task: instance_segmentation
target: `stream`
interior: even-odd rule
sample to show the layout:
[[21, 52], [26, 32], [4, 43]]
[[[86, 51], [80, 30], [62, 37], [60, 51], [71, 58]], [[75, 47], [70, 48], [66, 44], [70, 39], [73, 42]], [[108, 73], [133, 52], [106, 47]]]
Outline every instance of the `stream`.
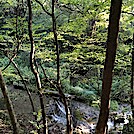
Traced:
[[[99, 110], [89, 106], [86, 104], [76, 101], [72, 101], [73, 105], [72, 107], [73, 111], [73, 116], [77, 116], [73, 118], [74, 120], [74, 125], [75, 129], [74, 130], [74, 134], [94, 134], [97, 121], [98, 121], [99, 112], [98, 112]], [[129, 119], [133, 118], [132, 117], [132, 113], [129, 105], [127, 104], [123, 104], [119, 106], [119, 110], [115, 112], [110, 112], [109, 117], [107, 124], [108, 128], [108, 134], [113, 134], [111, 133], [118, 134], [122, 134], [123, 126], [129, 123]], [[52, 103], [54, 104], [55, 102], [55, 108], [53, 116], [52, 114], [52, 119], [58, 124], [62, 124], [64, 127], [66, 124], [66, 115], [65, 111], [64, 106], [61, 102], [59, 102], [56, 100], [57, 101]], [[57, 110], [55, 109], [59, 109], [58, 113], [56, 113]], [[125, 109], [127, 109], [126, 111], [122, 111]], [[62, 126], [61, 128], [63, 129]]]
[[[99, 114], [99, 109], [92, 107], [87, 104], [78, 101], [72, 100], [71, 103], [71, 110], [73, 121], [74, 130], [73, 134], [94, 134], [95, 129]], [[27, 91], [15, 89], [10, 87], [9, 94], [12, 101], [17, 118], [21, 127], [24, 131], [24, 134], [29, 134], [33, 129], [33, 128], [29, 122], [33, 119], [32, 117], [33, 113], [30, 111], [32, 111], [28, 96], [26, 92]], [[64, 106], [59, 100], [59, 98], [55, 98], [46, 96], [47, 100], [46, 104], [47, 108], [46, 107], [47, 115], [48, 133], [51, 134], [65, 134], [66, 124], [66, 115], [65, 111]], [[119, 107], [117, 111], [110, 111], [109, 117], [107, 125], [108, 125], [108, 133], [111, 134], [122, 134], [122, 130], [124, 125], [126, 125], [129, 123], [129, 119], [132, 118], [132, 114], [131, 110], [130, 105], [126, 104], [120, 104]], [[32, 93], [33, 100], [35, 105], [37, 109], [40, 109], [39, 104], [39, 99], [37, 93]], [[5, 110], [6, 108], [3, 104], [3, 97], [0, 93], [0, 109], [1, 109]], [[134, 134], [132, 129], [132, 133], [130, 132], [129, 134]]]

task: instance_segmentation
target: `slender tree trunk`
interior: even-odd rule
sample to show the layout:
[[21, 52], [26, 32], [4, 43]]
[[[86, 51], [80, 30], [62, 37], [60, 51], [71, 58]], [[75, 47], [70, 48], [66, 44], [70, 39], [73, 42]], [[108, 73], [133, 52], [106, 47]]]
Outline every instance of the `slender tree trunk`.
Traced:
[[117, 44], [117, 40], [119, 28], [119, 22], [121, 11], [122, 0], [111, 0], [111, 4], [109, 20], [108, 35], [107, 45], [106, 56], [103, 75], [102, 91], [101, 102], [101, 106], [100, 111], [99, 118], [96, 129], [96, 133], [94, 134], [106, 134], [106, 128], [109, 114], [110, 102], [110, 95], [112, 82], [112, 78], [114, 65], [116, 54]]
[[65, 95], [62, 90], [61, 88], [60, 77], [60, 59], [59, 48], [57, 36], [56, 21], [55, 15], [54, 13], [55, 7], [54, 9], [55, 0], [52, 0], [52, 17], [53, 27], [54, 39], [54, 43], [56, 47], [57, 59], [57, 87], [60, 95], [63, 101], [65, 108], [66, 113], [67, 127], [67, 134], [72, 134], [73, 130], [72, 129], [72, 122], [70, 113], [67, 102], [65, 96]]
[[132, 115], [133, 119], [134, 117], [134, 33], [133, 35], [133, 39], [132, 52], [132, 70], [131, 83], [131, 91], [132, 89], [131, 98], [131, 103]]
[[[21, 74], [19, 69], [13, 60], [11, 58], [11, 61], [15, 69], [17, 70], [18, 74], [22, 80], [22, 82], [25, 88], [29, 98], [31, 105], [33, 113], [36, 112], [35, 109], [33, 100], [30, 92], [26, 85], [26, 81], [25, 83], [23, 76]], [[36, 114], [35, 116], [34, 114], [35, 120], [37, 120]]]
[[6, 85], [4, 81], [4, 78], [3, 78], [1, 70], [0, 71], [0, 87], [2, 91], [6, 104], [8, 111], [11, 121], [13, 128], [13, 134], [19, 134], [19, 127], [15, 114], [13, 107], [13, 106], [9, 97], [8, 94]]
[[29, 17], [28, 25], [29, 35], [29, 36], [31, 44], [30, 60], [31, 69], [33, 73], [35, 76], [37, 85], [38, 91], [40, 102], [41, 109], [43, 121], [43, 134], [47, 134], [46, 119], [46, 115], [44, 107], [43, 94], [42, 88], [41, 87], [41, 83], [39, 75], [39, 72], [37, 71], [34, 63], [36, 62], [34, 62], [35, 58], [35, 48], [33, 36], [32, 31], [32, 13], [31, 0], [28, 0]]

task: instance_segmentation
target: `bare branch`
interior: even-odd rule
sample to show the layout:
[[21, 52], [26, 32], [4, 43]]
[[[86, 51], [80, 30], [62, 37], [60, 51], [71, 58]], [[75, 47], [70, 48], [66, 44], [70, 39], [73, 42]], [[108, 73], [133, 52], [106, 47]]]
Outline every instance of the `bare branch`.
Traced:
[[[10, 60], [14, 66], [18, 73], [18, 74], [22, 80], [22, 82], [26, 90], [30, 100], [33, 111], [34, 113], [35, 111], [34, 105], [31, 94], [29, 90], [26, 85], [26, 83], [24, 79], [19, 70], [19, 69], [16, 64], [11, 58]], [[36, 118], [35, 117], [35, 119], [36, 119]]]
[[[18, 14], [19, 2], [17, 3], [16, 14], [16, 24], [15, 22], [16, 28], [16, 35], [17, 45], [15, 49], [12, 51], [14, 52], [11, 58], [9, 58], [10, 60], [8, 64], [4, 67], [5, 68], [1, 70], [4, 71], [5, 70], [9, 67], [7, 66], [11, 66], [10, 65], [13, 60], [17, 55], [18, 52], [21, 45], [19, 41], [18, 28], [18, 20], [19, 22], [18, 18]], [[8, 57], [8, 54], [7, 55]]]
[[130, 12], [122, 11], [122, 13], [127, 13], [125, 14], [133, 15], [134, 17], [134, 13]]
[[53, 83], [53, 81], [48, 78], [46, 74], [46, 72], [42, 65], [40, 64], [42, 70], [44, 74], [45, 78], [51, 85], [57, 89], [57, 85]]
[[[10, 65], [12, 61], [17, 55], [17, 53], [16, 53], [10, 58], [8, 59], [10, 60], [9, 63], [1, 70], [3, 71], [7, 69]], [[8, 54], [4, 54], [7, 56], [8, 58]]]
[[48, 14], [50, 16], [52, 16], [52, 14], [47, 11], [44, 7], [42, 3], [38, 0], [35, 0], [42, 8], [44, 12]]
[[[7, 56], [10, 61], [10, 64], [11, 62], [16, 70], [17, 70], [18, 74], [22, 80], [22, 82], [24, 86], [29, 97], [29, 98], [32, 108], [33, 113], [36, 112], [35, 109], [32, 97], [30, 92], [28, 88], [27, 87], [26, 83], [22, 75], [21, 74], [19, 69], [16, 64], [13, 60], [13, 58], [11, 58], [11, 59]], [[37, 117], [38, 116], [34, 115], [35, 120], [37, 121]], [[38, 125], [38, 122], [37, 123]]]

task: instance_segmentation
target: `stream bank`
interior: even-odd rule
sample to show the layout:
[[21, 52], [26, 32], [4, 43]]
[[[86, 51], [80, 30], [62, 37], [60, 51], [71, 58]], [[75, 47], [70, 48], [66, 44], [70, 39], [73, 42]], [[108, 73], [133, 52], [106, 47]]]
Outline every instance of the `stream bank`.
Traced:
[[[99, 109], [95, 108], [92, 107], [87, 104], [78, 101], [72, 100], [72, 106], [73, 112], [74, 134], [92, 134], [94, 133], [99, 114]], [[27, 91], [15, 89], [12, 87], [9, 88], [9, 93], [11, 100], [12, 100], [16, 115], [22, 131], [22, 134], [28, 134], [34, 130], [36, 131], [36, 129], [35, 125], [33, 121], [33, 115], [32, 110], [28, 96], [26, 92]], [[63, 104], [60, 102], [58, 98], [54, 98], [47, 96], [44, 102], [46, 103], [47, 119], [48, 126], [48, 130], [49, 134], [65, 134], [65, 127], [66, 123], [65, 112]], [[118, 111], [110, 111], [109, 119], [108, 122], [108, 126], [109, 134], [121, 134], [123, 129], [124, 129], [125, 134], [133, 134], [133, 130], [128, 128], [129, 119], [131, 118], [131, 112], [130, 105], [126, 104], [122, 104], [121, 106], [120, 104]], [[5, 107], [3, 99], [1, 94], [0, 109], [4, 111], [0, 116], [0, 123], [4, 125], [5, 124], [4, 128], [0, 124], [0, 130], [5, 129], [5, 134], [7, 129], [11, 134], [11, 128], [9, 124], [9, 120], [7, 112]], [[40, 109], [39, 103], [39, 99], [37, 93], [32, 93], [33, 100], [36, 108], [36, 110]], [[118, 119], [122, 119], [123, 118], [125, 119], [123, 123], [118, 121]], [[116, 119], [117, 124], [114, 124], [114, 119]], [[126, 128], [127, 129], [123, 128], [123, 127], [125, 123]], [[132, 123], [131, 127], [132, 129], [133, 123], [132, 122], [131, 125]], [[8, 122], [6, 125], [6, 121]], [[126, 133], [126, 131], [128, 132], [130, 133]]]

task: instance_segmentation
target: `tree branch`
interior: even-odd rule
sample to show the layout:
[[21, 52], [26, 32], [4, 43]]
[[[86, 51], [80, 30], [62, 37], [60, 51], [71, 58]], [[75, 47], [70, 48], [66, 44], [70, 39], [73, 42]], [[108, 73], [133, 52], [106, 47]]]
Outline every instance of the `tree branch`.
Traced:
[[43, 5], [39, 0], [35, 0], [42, 8], [44, 12], [50, 16], [52, 16], [52, 14], [50, 13], [45, 9]]
[[134, 13], [130, 12], [122, 11], [122, 13], [129, 14], [134, 16]]

